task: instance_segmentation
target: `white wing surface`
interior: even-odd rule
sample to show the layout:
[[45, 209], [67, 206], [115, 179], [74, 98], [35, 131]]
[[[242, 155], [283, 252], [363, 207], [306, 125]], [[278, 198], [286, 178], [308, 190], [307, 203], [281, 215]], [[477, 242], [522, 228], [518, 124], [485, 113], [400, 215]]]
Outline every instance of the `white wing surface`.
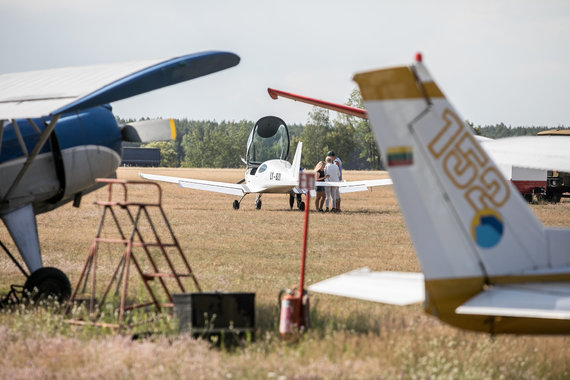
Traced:
[[134, 62], [61, 68], [14, 73], [0, 74], [0, 120], [38, 117], [75, 111], [109, 103], [222, 70], [236, 65], [239, 61], [239, 57], [232, 53], [212, 51], [192, 54], [165, 60], [151, 60]]
[[339, 191], [341, 194], [344, 193], [356, 192], [369, 190], [371, 187], [392, 185], [392, 179], [379, 179], [377, 180], [367, 180], [355, 181], [333, 182], [326, 182], [322, 181], [316, 182], [316, 186], [320, 186], [339, 187]]
[[250, 188], [242, 184], [229, 183], [213, 181], [201, 180], [186, 178], [166, 176], [141, 173], [138, 174], [145, 179], [164, 182], [175, 183], [182, 187], [187, 188], [234, 195], [239, 196], [252, 192]]
[[425, 296], [424, 277], [421, 273], [391, 272], [374, 272], [367, 268], [361, 268], [317, 283], [307, 287], [310, 291], [371, 301], [397, 305], [406, 305], [423, 301]]
[[566, 283], [527, 283], [520, 284], [493, 286], [472, 298], [456, 309], [456, 313], [460, 314], [475, 315], [485, 315], [509, 317], [539, 318], [550, 319], [570, 319], [570, 284]]
[[157, 64], [159, 60], [77, 67], [72, 67], [4, 74], [0, 75], [0, 119], [18, 118], [44, 116], [55, 110], [120, 78], [149, 66]]
[[480, 141], [483, 147], [495, 162], [529, 168], [570, 172], [570, 136], [520, 136], [516, 137]]

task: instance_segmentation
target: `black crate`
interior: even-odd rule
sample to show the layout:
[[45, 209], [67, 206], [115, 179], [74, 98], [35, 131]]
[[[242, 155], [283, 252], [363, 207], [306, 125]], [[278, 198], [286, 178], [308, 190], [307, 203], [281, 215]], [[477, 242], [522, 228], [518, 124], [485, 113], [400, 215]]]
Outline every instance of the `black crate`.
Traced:
[[179, 319], [179, 332], [190, 332], [194, 337], [206, 339], [218, 345], [222, 344], [226, 346], [234, 345], [245, 339], [254, 340], [255, 324], [255, 293], [228, 293], [215, 292], [211, 293], [195, 293], [173, 294], [175, 316]]

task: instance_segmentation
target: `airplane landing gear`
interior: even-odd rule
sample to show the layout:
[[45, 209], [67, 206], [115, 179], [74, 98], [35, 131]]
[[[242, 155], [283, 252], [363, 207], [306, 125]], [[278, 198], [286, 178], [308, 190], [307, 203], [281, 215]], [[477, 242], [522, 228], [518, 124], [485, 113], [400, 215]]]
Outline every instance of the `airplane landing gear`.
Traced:
[[256, 200], [255, 201], [255, 205], [256, 209], [260, 210], [262, 205], [261, 194], [257, 194]]
[[238, 210], [240, 206], [240, 204], [243, 199], [248, 193], [244, 193], [240, 199], [238, 202], [238, 200], [234, 200], [233, 205], [234, 210]]
[[24, 297], [28, 297], [35, 302], [45, 300], [50, 296], [56, 299], [60, 302], [67, 300], [71, 294], [71, 286], [68, 277], [59, 269], [51, 267], [42, 267], [31, 274], [26, 281], [24, 287]]
[[300, 211], [304, 211], [305, 209], [305, 204], [302, 200], [302, 198], [301, 194], [295, 194], [291, 193], [290, 196], [289, 200], [290, 208], [292, 211], [295, 200], [295, 198], [297, 203], [297, 207]]
[[29, 275], [9, 251], [1, 241], [0, 245], [3, 249], [26, 278], [25, 285], [11, 285], [11, 290], [6, 296], [0, 299], [0, 309], [7, 305], [20, 303], [27, 300], [31, 300], [35, 302], [48, 299], [48, 297], [55, 299], [61, 303], [67, 300], [71, 294], [71, 286], [68, 278], [61, 270], [51, 267], [40, 267]]
[[302, 200], [302, 198], [301, 194], [296, 194], [297, 206], [300, 211], [304, 211], [305, 209], [305, 204]]

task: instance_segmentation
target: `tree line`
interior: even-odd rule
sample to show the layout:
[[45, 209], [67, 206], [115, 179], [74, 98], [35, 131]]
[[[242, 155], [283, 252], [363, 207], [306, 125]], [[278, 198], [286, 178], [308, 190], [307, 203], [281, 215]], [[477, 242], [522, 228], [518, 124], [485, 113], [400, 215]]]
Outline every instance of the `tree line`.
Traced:
[[[306, 124], [288, 124], [291, 142], [290, 151], [290, 159], [294, 154], [298, 141], [303, 141], [302, 167], [311, 170], [319, 161], [324, 159], [328, 151], [333, 150], [343, 162], [343, 168], [355, 170], [380, 170], [385, 169], [383, 161], [371, 130], [369, 121], [352, 116], [336, 113], [335, 119], [331, 119], [329, 111], [315, 106], [309, 113]], [[176, 120], [177, 136], [176, 140], [167, 142], [153, 142], [141, 146], [161, 148], [161, 166], [169, 167], [218, 168], [237, 168], [245, 166], [240, 158], [245, 157], [247, 139], [256, 121], [201, 121], [180, 119]], [[552, 129], [547, 127], [508, 127], [502, 123], [486, 126], [475, 126], [472, 122], [466, 121], [476, 134], [494, 139], [514, 136], [535, 135], [541, 131]], [[364, 108], [362, 99], [358, 89], [354, 89], [346, 104], [353, 107]], [[118, 123], [126, 123], [133, 120], [118, 119]]]
[[[520, 126], [516, 127], [507, 127], [505, 124], [501, 123], [494, 125], [487, 126], [481, 127], [482, 126], [473, 127], [472, 123], [468, 122], [466, 123], [471, 126], [476, 134], [494, 139], [509, 137], [520, 136], [534, 136], [538, 133], [546, 130], [550, 130], [554, 128], [542, 126], [538, 126], [524, 127]], [[562, 126], [556, 129], [569, 129]]]

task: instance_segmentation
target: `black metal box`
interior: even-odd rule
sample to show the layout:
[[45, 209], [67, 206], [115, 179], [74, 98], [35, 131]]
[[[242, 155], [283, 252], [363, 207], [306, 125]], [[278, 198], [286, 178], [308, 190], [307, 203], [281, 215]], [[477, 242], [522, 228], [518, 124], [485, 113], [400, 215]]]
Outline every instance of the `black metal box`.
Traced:
[[233, 345], [244, 339], [253, 340], [255, 329], [255, 293], [229, 293], [214, 292], [210, 293], [186, 293], [173, 295], [174, 311], [179, 323], [179, 332], [189, 332], [195, 337], [200, 337], [217, 344]]

